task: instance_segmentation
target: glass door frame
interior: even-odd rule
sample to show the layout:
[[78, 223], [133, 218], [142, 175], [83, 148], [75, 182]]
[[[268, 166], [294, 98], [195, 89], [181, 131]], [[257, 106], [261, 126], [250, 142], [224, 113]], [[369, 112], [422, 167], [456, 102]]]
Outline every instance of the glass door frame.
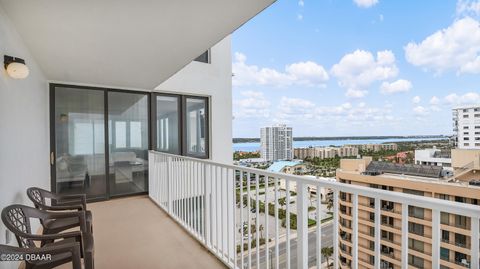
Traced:
[[55, 89], [59, 87], [79, 89], [101, 91], [104, 93], [104, 126], [105, 160], [105, 176], [106, 192], [104, 196], [99, 198], [94, 198], [88, 199], [89, 202], [104, 201], [112, 198], [116, 198], [147, 194], [148, 194], [148, 179], [145, 183], [145, 191], [136, 193], [117, 195], [112, 195], [110, 188], [110, 168], [109, 162], [110, 158], [109, 153], [109, 128], [108, 93], [111, 92], [120, 92], [132, 94], [146, 95], [148, 108], [147, 115], [148, 129], [148, 150], [153, 150], [152, 121], [152, 94], [147, 91], [126, 90], [91, 86], [85, 86], [56, 83], [49, 83], [49, 113], [50, 135], [50, 176], [51, 174], [50, 183], [52, 192], [57, 192], [56, 171], [56, 139], [55, 116]]

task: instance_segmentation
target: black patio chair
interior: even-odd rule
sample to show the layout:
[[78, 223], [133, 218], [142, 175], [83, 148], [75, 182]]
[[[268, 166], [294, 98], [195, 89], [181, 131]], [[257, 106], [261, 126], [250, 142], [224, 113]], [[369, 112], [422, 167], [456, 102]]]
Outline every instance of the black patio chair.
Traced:
[[[8, 229], [15, 234], [19, 247], [24, 248], [33, 249], [37, 248], [34, 242], [39, 241], [41, 247], [54, 247], [76, 242], [80, 243], [81, 257], [84, 258], [84, 264], [86, 269], [94, 269], [94, 242], [92, 234], [87, 231], [87, 227], [84, 211], [72, 212], [49, 212], [22, 205], [16, 204], [5, 207], [2, 211], [1, 216], [3, 222]], [[44, 221], [49, 221], [57, 219], [67, 219], [69, 218], [77, 218], [80, 225], [80, 230], [62, 233], [37, 235], [32, 232], [30, 219], [36, 219]]]
[[81, 269], [81, 263], [80, 244], [76, 241], [71, 243], [67, 243], [60, 245], [48, 247], [34, 248], [23, 248], [4, 245], [0, 245], [0, 262], [15, 260], [25, 261], [25, 269], [50, 269], [66, 263], [72, 263], [72, 269]]
[[[93, 233], [93, 220], [91, 211], [87, 210], [86, 205], [86, 195], [82, 194], [76, 195], [59, 195], [43, 189], [35, 187], [27, 188], [27, 195], [34, 204], [35, 208], [48, 211], [69, 211], [76, 210], [85, 212], [87, 224], [88, 232]], [[78, 218], [71, 218], [69, 219], [59, 219], [44, 221], [41, 220], [44, 234], [55, 234], [72, 228], [79, 227]]]

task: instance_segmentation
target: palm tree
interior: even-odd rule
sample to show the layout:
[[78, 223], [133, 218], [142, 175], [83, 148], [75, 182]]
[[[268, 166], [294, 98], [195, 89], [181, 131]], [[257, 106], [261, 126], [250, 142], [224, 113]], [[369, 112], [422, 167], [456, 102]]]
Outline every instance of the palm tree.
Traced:
[[332, 256], [334, 251], [333, 248], [334, 247], [324, 247], [321, 249], [321, 253], [323, 257], [324, 256], [327, 262], [327, 263], [328, 268], [330, 268], [330, 264], [329, 260], [331, 256]]
[[333, 196], [329, 195], [331, 196], [328, 196], [327, 201], [327, 210], [331, 212], [334, 206], [334, 203]]

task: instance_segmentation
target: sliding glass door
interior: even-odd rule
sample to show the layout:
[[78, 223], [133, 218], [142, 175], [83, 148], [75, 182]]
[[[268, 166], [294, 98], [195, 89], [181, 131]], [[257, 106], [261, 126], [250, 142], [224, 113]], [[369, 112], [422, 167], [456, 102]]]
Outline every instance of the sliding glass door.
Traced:
[[149, 126], [149, 94], [141, 92], [132, 92], [74, 86], [58, 85], [52, 84], [51, 89], [51, 143], [52, 191], [63, 194], [86, 194], [89, 200], [99, 200], [117, 196], [148, 192], [148, 170]]
[[149, 127], [149, 110], [148, 95], [144, 93], [137, 93], [117, 92], [113, 91], [108, 93], [108, 108], [109, 168], [109, 183], [110, 195], [114, 196], [146, 192], [147, 191], [148, 171]]
[[54, 104], [51, 118], [54, 129], [52, 133], [55, 147], [51, 154], [51, 161], [54, 179], [53, 187], [57, 193], [66, 194], [86, 193], [89, 199], [105, 198], [106, 194], [105, 135], [104, 90], [90, 90], [67, 87], [56, 87], [52, 102]]

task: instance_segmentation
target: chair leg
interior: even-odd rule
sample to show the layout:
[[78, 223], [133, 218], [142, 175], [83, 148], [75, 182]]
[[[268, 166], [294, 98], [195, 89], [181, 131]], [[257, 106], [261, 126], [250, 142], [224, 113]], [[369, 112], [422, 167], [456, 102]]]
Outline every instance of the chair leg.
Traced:
[[94, 269], [94, 257], [93, 253], [89, 252], [87, 252], [86, 254], [85, 252], [84, 263], [85, 269]]

